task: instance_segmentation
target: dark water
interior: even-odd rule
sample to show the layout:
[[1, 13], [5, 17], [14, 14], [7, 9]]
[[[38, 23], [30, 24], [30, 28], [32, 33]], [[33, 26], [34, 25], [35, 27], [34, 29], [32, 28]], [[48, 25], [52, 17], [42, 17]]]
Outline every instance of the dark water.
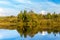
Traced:
[[28, 35], [26, 36], [28, 37], [24, 37], [24, 35], [21, 36], [16, 30], [0, 30], [0, 40], [60, 40], [60, 33], [58, 32], [59, 33], [55, 33], [51, 32], [50, 34], [45, 31], [41, 32], [39, 32], [32, 37]]

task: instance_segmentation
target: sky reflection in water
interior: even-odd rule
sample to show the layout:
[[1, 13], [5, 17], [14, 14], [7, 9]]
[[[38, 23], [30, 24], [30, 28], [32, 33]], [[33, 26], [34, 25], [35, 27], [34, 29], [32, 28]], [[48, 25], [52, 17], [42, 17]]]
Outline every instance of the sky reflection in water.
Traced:
[[60, 34], [59, 33], [55, 34], [52, 32], [49, 34], [48, 33], [43, 31], [42, 33], [38, 32], [38, 33], [33, 36], [35, 37], [30, 38], [32, 37], [28, 36], [25, 38], [21, 40], [60, 40]]
[[27, 35], [26, 39], [23, 34], [22, 38], [16, 30], [9, 30], [1, 29], [0, 32], [0, 40], [60, 40], [60, 34], [59, 33], [55, 34], [52, 32], [49, 34], [45, 31], [44, 31], [41, 33], [39, 32], [32, 37], [31, 37]]

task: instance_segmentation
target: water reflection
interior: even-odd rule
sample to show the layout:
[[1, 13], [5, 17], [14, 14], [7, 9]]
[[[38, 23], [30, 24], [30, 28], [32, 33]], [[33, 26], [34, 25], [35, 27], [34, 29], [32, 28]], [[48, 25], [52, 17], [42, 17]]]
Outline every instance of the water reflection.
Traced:
[[27, 33], [22, 34], [17, 32], [16, 30], [8, 30], [2, 29], [4, 30], [0, 30], [0, 40], [60, 40], [60, 33], [58, 31], [57, 33], [51, 32], [50, 33], [46, 31], [38, 32], [34, 33], [30, 34], [32, 33], [28, 34], [30, 33], [27, 34]]
[[42, 35], [46, 35], [47, 33], [47, 31], [44, 31], [40, 34]]
[[19, 33], [15, 30], [10, 30], [4, 29], [0, 29], [0, 40], [19, 40], [20, 38], [18, 37], [20, 37]]
[[55, 33], [51, 32], [50, 34], [46, 31], [42, 31], [44, 32], [39, 32], [32, 37], [28, 35], [26, 36], [28, 37], [24, 37], [24, 34], [20, 40], [60, 40], [60, 33]]

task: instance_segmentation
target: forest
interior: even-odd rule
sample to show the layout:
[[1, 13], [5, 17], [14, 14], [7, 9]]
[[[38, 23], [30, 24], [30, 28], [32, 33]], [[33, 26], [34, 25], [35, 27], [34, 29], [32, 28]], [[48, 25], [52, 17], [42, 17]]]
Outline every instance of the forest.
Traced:
[[33, 34], [38, 32], [38, 31], [42, 32], [40, 31], [48, 31], [49, 33], [52, 32], [60, 32], [60, 13], [58, 13], [58, 14], [54, 12], [55, 13], [50, 14], [52, 13], [49, 13], [45, 14], [45, 15], [40, 13], [36, 13], [33, 11], [32, 10], [28, 12], [25, 10], [24, 11], [20, 11], [20, 13], [16, 16], [11, 15], [13, 16], [8, 16], [2, 17], [4, 16], [0, 17], [0, 29], [15, 29], [22, 34], [23, 33], [30, 34], [34, 35]]

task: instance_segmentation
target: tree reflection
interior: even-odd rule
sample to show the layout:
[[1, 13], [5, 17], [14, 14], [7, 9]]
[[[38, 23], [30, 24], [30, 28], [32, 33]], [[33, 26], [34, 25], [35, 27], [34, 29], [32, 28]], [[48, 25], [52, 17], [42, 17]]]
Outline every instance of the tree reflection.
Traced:
[[[32, 37], [39, 32], [43, 35], [47, 32], [49, 35], [50, 33], [51, 35], [52, 31], [55, 37], [57, 33], [60, 33], [59, 31], [51, 30], [42, 30], [44, 29], [38, 30], [34, 29], [30, 31], [20, 30], [22, 31], [18, 30], [18, 33], [19, 31], [20, 35], [24, 35], [24, 37], [27, 37], [28, 34], [31, 38]], [[45, 33], [42, 32], [45, 31]]]

